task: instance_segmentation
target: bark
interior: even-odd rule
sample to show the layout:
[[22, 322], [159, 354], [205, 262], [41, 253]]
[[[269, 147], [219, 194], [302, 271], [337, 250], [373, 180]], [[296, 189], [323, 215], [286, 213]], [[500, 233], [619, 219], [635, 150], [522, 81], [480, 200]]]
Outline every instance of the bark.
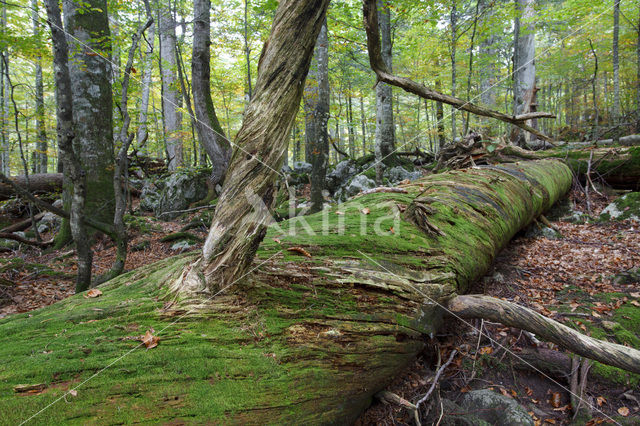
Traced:
[[[375, 136], [376, 180], [379, 185], [382, 181], [382, 163], [388, 163], [392, 160], [391, 156], [395, 148], [395, 129], [393, 109], [392, 86], [380, 80], [376, 86], [376, 125]], [[384, 0], [378, 0], [376, 5], [380, 12], [379, 28], [380, 36], [380, 53], [382, 61], [389, 72], [392, 70], [392, 58], [391, 25], [390, 20], [391, 14], [390, 9]]]
[[620, 119], [621, 111], [620, 88], [619, 61], [619, 42], [620, 0], [614, 0], [614, 15], [613, 38], [612, 55], [613, 53], [613, 74], [614, 96], [614, 118], [616, 122]]
[[253, 208], [262, 204], [268, 207], [272, 206], [275, 196], [275, 182], [284, 157], [289, 133], [302, 97], [305, 77], [308, 73], [313, 49], [325, 17], [328, 0], [280, 1], [270, 35], [263, 49], [258, 67], [258, 76], [253, 97], [246, 110], [243, 125], [236, 137], [236, 149], [216, 208], [209, 233], [203, 249], [202, 257], [173, 285], [182, 290], [207, 288], [212, 289], [221, 288], [243, 277], [250, 265], [260, 242], [264, 238], [268, 215], [266, 210]]
[[[64, 170], [72, 185], [69, 221], [70, 230], [76, 246], [78, 260], [76, 286], [76, 293], [85, 290], [90, 286], [93, 254], [84, 221], [86, 216], [86, 189], [87, 175], [82, 166], [82, 152], [78, 153], [74, 141], [77, 137], [76, 132], [88, 138], [86, 123], [79, 124], [74, 111], [76, 106], [72, 93], [80, 94], [80, 90], [87, 91], [87, 81], [80, 80], [73, 83], [71, 79], [70, 60], [70, 53], [65, 32], [77, 35], [79, 39], [90, 43], [88, 29], [93, 26], [78, 26], [83, 20], [84, 14], [77, 15], [77, 5], [66, 3], [65, 17], [68, 21], [71, 28], [63, 26], [60, 16], [60, 8], [57, 0], [46, 0], [46, 6], [49, 26], [51, 30], [54, 58], [55, 86], [57, 105], [57, 125], [58, 145], [64, 164]], [[83, 58], [103, 71], [97, 78], [96, 85], [92, 89], [92, 99], [98, 103], [102, 95], [110, 101], [110, 85], [106, 90], [103, 81], [108, 74], [102, 65], [96, 65], [90, 58]], [[109, 101], [109, 106], [102, 105], [95, 109], [111, 116], [111, 105]], [[81, 111], [80, 118], [91, 118], [87, 112], [87, 105], [80, 104]], [[76, 77], [81, 78], [84, 71], [78, 68], [81, 62], [71, 66], [76, 68]], [[98, 11], [87, 12], [88, 23], [97, 18], [92, 15]], [[102, 27], [106, 26], [106, 4], [102, 4], [104, 13]], [[78, 62], [83, 59], [81, 54], [76, 50]], [[111, 135], [111, 127], [108, 134]]]
[[[42, 66], [42, 59], [40, 55], [36, 55], [34, 60], [35, 64], [35, 93], [36, 143], [36, 155], [34, 169], [35, 173], [47, 173], [48, 156], [47, 155], [47, 137], [45, 127], [45, 117], [44, 96]], [[40, 25], [37, 0], [31, 0], [33, 32], [35, 38], [40, 40]]]
[[312, 166], [311, 177], [311, 206], [310, 211], [314, 213], [322, 210], [324, 199], [323, 192], [329, 156], [329, 143], [328, 126], [330, 99], [328, 56], [328, 29], [325, 21], [322, 26], [317, 39], [309, 77], [305, 89], [305, 99], [304, 103], [305, 113], [305, 149], [307, 160]]
[[160, 6], [159, 17], [160, 56], [161, 66], [162, 90], [163, 126], [166, 142], [166, 151], [168, 158], [168, 167], [170, 171], [175, 170], [183, 164], [183, 146], [181, 132], [182, 115], [179, 108], [181, 95], [179, 91], [179, 82], [177, 77], [176, 50], [176, 26], [171, 9], [168, 5], [166, 7]]
[[213, 187], [222, 181], [226, 173], [231, 155], [231, 146], [225, 135], [217, 117], [211, 96], [210, 85], [210, 13], [211, 5], [210, 0], [194, 0], [194, 33], [192, 63], [192, 83], [194, 106], [196, 121], [196, 127], [201, 146], [205, 150], [212, 165], [212, 174], [210, 179]]
[[[457, 81], [457, 45], [458, 33], [457, 35], [458, 25], [457, 0], [453, 0], [450, 15], [451, 34], [450, 45], [451, 73], [451, 96], [456, 97]], [[456, 111], [454, 107], [452, 107], [451, 112], [452, 134], [452, 140], [455, 140], [457, 136], [456, 121]]]
[[[29, 182], [27, 186], [27, 178], [23, 175], [17, 176], [10, 178], [13, 182], [33, 193], [48, 193], [61, 191], [63, 184], [63, 173], [50, 173], [48, 174], [30, 174], [28, 178]], [[9, 185], [0, 184], [0, 201], [13, 197], [15, 194], [14, 190]]]
[[[1, 138], [0, 143], [0, 171], [6, 175], [10, 175], [10, 158], [9, 117], [10, 104], [9, 97], [10, 89], [8, 86], [8, 82], [5, 76], [5, 65], [4, 60], [0, 60], [0, 134]], [[0, 29], [4, 34], [7, 23], [7, 5], [3, 3], [0, 15]], [[0, 49], [0, 56], [3, 58], [9, 54], [5, 49]], [[7, 63], [9, 62], [7, 57]]]
[[72, 0], [63, 0], [65, 29], [70, 35], [70, 40], [79, 40], [82, 44], [75, 42], [69, 44], [69, 68], [72, 95], [74, 127], [73, 148], [77, 155], [86, 178], [85, 214], [107, 223], [112, 220], [114, 211], [113, 173], [114, 163], [112, 89], [110, 81], [110, 65], [103, 57], [110, 57], [110, 37], [106, 0], [92, 0], [80, 3]]
[[[438, 136], [438, 151], [442, 149], [446, 143], [445, 137], [444, 118], [444, 113], [443, 102], [439, 101], [436, 101], [436, 117], [437, 125], [436, 125]], [[435, 87], [436, 91], [439, 92], [441, 91], [441, 80], [436, 80]]]
[[[58, 377], [61, 372], [76, 371], [78, 384], [95, 374], [94, 365], [104, 366], [104, 360], [121, 358], [113, 367], [102, 370], [99, 379], [77, 389], [78, 399], [53, 412], [59, 424], [82, 417], [87, 422], [98, 421], [117, 399], [120, 419], [141, 418], [150, 423], [186, 418], [195, 423], [262, 424], [267, 420], [275, 424], [351, 424], [370, 403], [372, 396], [386, 387], [425, 347], [426, 336], [437, 332], [443, 321], [451, 321], [434, 302], [444, 305], [465, 300], [455, 297], [469, 288], [470, 282], [482, 276], [499, 250], [521, 228], [555, 202], [571, 186], [571, 173], [560, 161], [545, 161], [465, 170], [430, 176], [405, 187], [408, 192], [365, 195], [340, 206], [345, 215], [329, 214], [330, 235], [322, 235], [322, 212], [309, 218], [315, 233], [283, 236], [278, 228], [270, 230], [270, 237], [280, 235], [281, 243], [266, 238], [260, 253], [262, 266], [250, 277], [210, 300], [171, 302], [155, 297], [166, 293], [163, 287], [193, 261], [192, 255], [168, 259], [140, 269], [103, 286], [99, 306], [79, 296], [25, 316], [16, 316], [0, 322], [0, 353], [5, 361], [5, 378], [0, 384], [0, 407], [7, 424], [21, 423], [23, 398], [10, 389], [18, 383], [49, 383], [45, 378]], [[104, 325], [106, 312], [120, 324], [152, 322], [160, 346], [124, 354], [138, 345], [131, 338], [145, 331]], [[73, 349], [65, 339], [51, 339], [69, 326], [71, 308], [74, 320], [82, 325], [74, 329], [73, 341], [91, 341], [91, 351]], [[344, 233], [359, 233], [350, 237], [337, 235], [340, 218], [350, 221], [367, 217], [362, 235], [357, 222]], [[302, 245], [313, 257], [274, 257], [282, 248]], [[37, 407], [48, 405], [57, 391], [53, 386], [41, 395], [28, 396]], [[40, 355], [37, 372], [25, 360], [47, 344], [52, 353]], [[525, 311], [489, 298], [485, 309], [497, 303], [515, 317]], [[403, 216], [394, 208], [398, 202], [412, 207]], [[392, 222], [397, 233], [376, 233], [374, 228], [385, 229]], [[336, 256], [337, 243], [350, 257]], [[359, 213], [363, 205], [372, 208], [369, 216]], [[426, 219], [431, 226], [418, 229], [409, 220], [424, 225]], [[420, 229], [437, 229], [443, 234], [423, 233]], [[385, 252], [385, 265], [374, 259]], [[307, 42], [309, 55], [316, 37]], [[79, 397], [90, 390], [92, 398]], [[421, 218], [410, 211], [426, 213]], [[137, 302], [121, 307], [132, 298]], [[137, 392], [122, 392], [133, 387]]]
[[[494, 118], [504, 122], [510, 123], [537, 136], [549, 143], [552, 139], [524, 122], [532, 117], [528, 115], [512, 116], [484, 108], [469, 102], [430, 89], [407, 78], [395, 76], [389, 72], [381, 57], [380, 38], [378, 27], [378, 18], [374, 0], [364, 0], [363, 5], [364, 22], [367, 35], [367, 43], [369, 54], [370, 64], [380, 80], [399, 87], [408, 92], [413, 93], [426, 99], [434, 100], [454, 106], [458, 109], [470, 112], [477, 115]], [[536, 117], [555, 117], [552, 113], [538, 112]]]
[[582, 334], [575, 330], [526, 308], [493, 297], [478, 295], [455, 296], [447, 305], [448, 310], [457, 317], [466, 318], [481, 318], [499, 322], [505, 325], [530, 331], [540, 338], [555, 343], [561, 347], [568, 348], [576, 354], [635, 373], [640, 373], [640, 351], [624, 346], [592, 338]]
[[153, 47], [155, 39], [155, 33], [156, 25], [155, 23], [149, 28], [145, 52], [144, 62], [142, 74], [141, 87], [141, 92], [138, 121], [138, 129], [136, 139], [138, 149], [145, 145], [148, 138], [148, 131], [147, 126], [149, 102], [153, 68]]
[[[535, 111], [532, 106], [535, 102], [535, 86], [536, 82], [535, 59], [535, 27], [532, 21], [535, 15], [534, 4], [534, 0], [517, 0], [516, 4], [517, 12], [515, 25], [514, 76], [514, 115], [526, 114]], [[523, 148], [527, 143], [525, 134], [516, 128], [512, 135], [512, 140]], [[532, 127], [537, 127], [532, 122]]]
[[248, 99], [250, 100], [252, 97], [253, 88], [252, 88], [251, 65], [250, 57], [251, 51], [249, 44], [248, 27], [248, 16], [249, 0], [244, 0], [244, 50], [246, 63], [247, 83], [247, 89]]

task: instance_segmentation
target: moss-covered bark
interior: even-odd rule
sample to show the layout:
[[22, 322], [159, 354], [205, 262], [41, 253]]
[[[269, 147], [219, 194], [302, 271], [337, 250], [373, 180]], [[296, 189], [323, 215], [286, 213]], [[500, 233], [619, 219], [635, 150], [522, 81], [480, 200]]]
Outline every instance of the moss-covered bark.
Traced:
[[[12, 424], [25, 420], [77, 387], [77, 397], [69, 394], [36, 417], [39, 424], [159, 422], [179, 419], [187, 423], [276, 424], [350, 423], [369, 404], [371, 396], [385, 386], [423, 348], [425, 337], [438, 329], [442, 312], [432, 301], [445, 302], [484, 273], [497, 253], [517, 231], [555, 202], [571, 185], [571, 172], [556, 159], [458, 171], [427, 177], [404, 187], [408, 193], [377, 193], [363, 196], [314, 215], [273, 225], [259, 250], [253, 274], [210, 300], [188, 300], [167, 292], [167, 286], [194, 258], [190, 255], [168, 259], [123, 275], [100, 287], [104, 295], [94, 300], [76, 296], [36, 312], [0, 319], [0, 423]], [[130, 337], [142, 335], [151, 327], [160, 339], [158, 348], [147, 350]], [[13, 393], [14, 385], [46, 383], [47, 387], [40, 395], [19, 396]], [[312, 257], [285, 249], [302, 246]]]

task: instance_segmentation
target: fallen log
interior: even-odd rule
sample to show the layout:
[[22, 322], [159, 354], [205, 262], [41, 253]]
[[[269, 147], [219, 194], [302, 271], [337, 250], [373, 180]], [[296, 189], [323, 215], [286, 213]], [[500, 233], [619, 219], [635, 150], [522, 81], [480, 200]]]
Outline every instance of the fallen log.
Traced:
[[[32, 221], [30, 217], [26, 219], [22, 220], [6, 227], [0, 230], [0, 233], [11, 233], [25, 230], [32, 226]], [[44, 213], [42, 212], [35, 215], [34, 218], [36, 222], [44, 217]]]
[[[27, 178], [23, 175], [17, 176], [9, 178], [16, 184], [32, 193], [44, 193], [59, 192], [62, 190], [63, 180], [63, 173], [40, 173], [38, 174], [29, 174], [29, 185], [27, 189]], [[0, 183], [0, 201], [8, 199], [14, 196], [15, 192], [12, 187], [4, 183]]]
[[[101, 297], [86, 299], [82, 293], [46, 308], [0, 320], [0, 423], [13, 424], [35, 419], [57, 424], [75, 421], [92, 423], [109, 416], [109, 422], [168, 422], [252, 424], [348, 424], [354, 421], [371, 400], [425, 348], [425, 337], [436, 333], [446, 317], [442, 308], [467, 290], [471, 282], [483, 275], [498, 252], [514, 234], [551, 206], [571, 186], [572, 176], [567, 166], [555, 159], [453, 171], [427, 177], [403, 186], [407, 193], [372, 193], [316, 214], [272, 224], [258, 252], [251, 273], [216, 294], [193, 292], [173, 293], [170, 286], [194, 260], [194, 254], [180, 255], [130, 272], [100, 286]], [[41, 394], [23, 397], [14, 396], [13, 387], [26, 383], [45, 383], [49, 386]]]

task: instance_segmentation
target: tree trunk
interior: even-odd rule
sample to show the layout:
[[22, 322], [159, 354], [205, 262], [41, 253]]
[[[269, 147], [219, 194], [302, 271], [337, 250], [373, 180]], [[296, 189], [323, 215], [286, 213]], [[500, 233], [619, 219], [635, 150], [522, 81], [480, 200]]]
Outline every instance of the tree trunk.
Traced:
[[164, 127], [166, 150], [168, 158], [168, 167], [170, 171], [175, 170], [183, 164], [183, 146], [181, 133], [182, 115], [179, 108], [181, 97], [179, 90], [179, 82], [177, 78], [176, 49], [176, 26], [170, 6], [160, 6], [159, 32], [160, 42], [160, 52], [162, 87], [162, 102], [164, 114]]
[[[144, 145], [145, 147], [148, 137], [148, 130], [147, 125], [149, 102], [150, 93], [153, 69], [153, 50], [155, 39], [155, 33], [156, 25], [155, 23], [149, 28], [145, 52], [142, 78], [141, 85], [141, 93], [139, 111], [137, 137], [136, 135], [137, 148], [139, 149]], [[146, 148], [143, 152], [147, 152]]]
[[244, 40], [244, 49], [246, 64], [246, 71], [247, 93], [249, 101], [252, 97], [252, 91], [251, 62], [250, 57], [251, 51], [249, 43], [248, 26], [248, 16], [249, 0], [244, 0], [244, 34], [243, 32]]
[[[476, 316], [477, 309], [501, 322], [492, 306], [497, 303], [509, 310], [507, 320], [527, 315], [527, 309], [512, 310], [513, 305], [490, 298], [478, 307], [475, 299], [455, 296], [484, 274], [494, 257], [515, 233], [551, 205], [571, 186], [571, 172], [557, 160], [457, 171], [428, 177], [404, 187], [408, 194], [368, 194], [341, 205], [342, 216], [329, 212], [329, 235], [322, 231], [322, 213], [307, 218], [314, 235], [304, 231], [286, 236], [274, 225], [259, 252], [258, 271], [226, 292], [199, 303], [165, 301], [166, 289], [161, 285], [172, 280], [193, 260], [193, 255], [170, 258], [122, 276], [100, 287], [103, 294], [97, 301], [79, 296], [26, 315], [0, 320], [0, 356], [4, 361], [3, 379], [0, 383], [0, 420], [15, 425], [59, 398], [61, 402], [42, 414], [58, 425], [81, 418], [88, 423], [98, 421], [105, 412], [112, 413], [115, 421], [143, 419], [154, 424], [182, 418], [194, 423], [262, 424], [266, 421], [276, 424], [351, 424], [370, 403], [373, 395], [387, 386], [425, 347], [426, 336], [436, 333], [443, 321], [452, 321], [434, 301], [463, 315]], [[28, 396], [32, 410], [24, 414], [24, 396], [16, 395], [12, 388], [21, 383], [51, 384], [43, 393]], [[159, 340], [156, 348], [145, 350], [138, 338], [152, 325]], [[312, 259], [281, 249], [301, 245], [311, 254]], [[585, 337], [574, 332], [572, 340], [561, 339], [558, 344], [578, 346]], [[76, 326], [67, 338], [53, 338], [68, 329], [70, 321]], [[611, 345], [610, 349], [633, 355], [633, 349]], [[541, 320], [534, 313], [518, 324], [529, 329], [529, 319]], [[406, 214], [398, 213], [397, 204], [409, 205]], [[61, 400], [68, 388], [77, 393], [65, 396], [70, 403]], [[370, 207], [370, 215], [361, 214], [363, 206]], [[296, 219], [281, 224], [295, 228]], [[310, 54], [315, 36], [306, 45]], [[118, 412], [113, 411], [113, 400], [118, 400]], [[24, 360], [34, 358], [39, 368]], [[377, 260], [385, 252], [384, 266]], [[631, 360], [629, 368], [638, 368]]]
[[[442, 149], [446, 143], [445, 137], [444, 118], [444, 114], [443, 103], [440, 101], [436, 101], [436, 115], [438, 138], [438, 151]], [[435, 84], [435, 90], [441, 93], [441, 81], [438, 79]]]
[[211, 228], [203, 249], [202, 257], [193, 265], [174, 283], [174, 287], [183, 291], [200, 291], [204, 288], [219, 289], [243, 277], [250, 266], [260, 241], [264, 238], [268, 217], [267, 208], [271, 206], [275, 198], [275, 182], [284, 157], [288, 136], [301, 100], [305, 78], [308, 73], [313, 50], [325, 17], [328, 0], [313, 0], [299, 1], [287, 0], [279, 3], [270, 35], [262, 51], [258, 69], [258, 76], [253, 97], [246, 110], [243, 125], [236, 137], [236, 149], [213, 218]]
[[[534, 104], [536, 75], [535, 68], [535, 27], [532, 21], [535, 15], [534, 0], [516, 0], [517, 13], [515, 25], [514, 78], [514, 115], [520, 115], [535, 111], [530, 108]], [[525, 134], [515, 127], [512, 136], [512, 140], [518, 145], [522, 147], [526, 146], [527, 138]]]
[[[113, 220], [114, 208], [113, 174], [114, 162], [112, 90], [110, 80], [110, 66], [101, 55], [110, 57], [110, 36], [107, 13], [107, 0], [94, 0], [86, 1], [81, 4], [72, 0], [63, 0], [65, 29], [70, 34], [69, 55], [69, 69], [73, 101], [74, 127], [75, 135], [73, 139], [74, 150], [86, 175], [86, 191], [85, 214], [108, 224]], [[72, 41], [78, 39], [82, 44]]]
[[[458, 38], [457, 29], [458, 20], [457, 5], [457, 0], [453, 0], [450, 15], [451, 34], [450, 45], [451, 73], [451, 96], [456, 97], [457, 81], [457, 42]], [[451, 127], [452, 140], [455, 140], [457, 136], [456, 121], [456, 110], [453, 105], [451, 108], [451, 117], [452, 129]]]
[[310, 212], [314, 213], [322, 210], [324, 199], [323, 193], [327, 167], [329, 158], [329, 145], [328, 128], [330, 93], [328, 59], [328, 30], [325, 22], [322, 26], [316, 42], [314, 57], [309, 72], [310, 76], [305, 87], [305, 99], [304, 103], [305, 113], [305, 149], [307, 162], [312, 165], [311, 178], [311, 205]]
[[[47, 155], [47, 137], [45, 127], [45, 117], [44, 96], [42, 68], [42, 59], [39, 54], [34, 58], [35, 66], [35, 103], [36, 129], [36, 155], [34, 167], [36, 173], [47, 173], [48, 156]], [[38, 11], [38, 0], [31, 0], [33, 29], [34, 37], [40, 40], [40, 25]]]
[[620, 9], [620, 0], [614, 0], [614, 9], [613, 44], [612, 48], [613, 62], [613, 74], [614, 96], [614, 118], [616, 122], [620, 119], [621, 111], [620, 88], [619, 61], [619, 31]]
[[[392, 88], [389, 84], [379, 81], [376, 86], [376, 127], [375, 136], [376, 180], [379, 185], [382, 181], [382, 164], [391, 163], [392, 159], [391, 156], [395, 149], [395, 128], [393, 112], [393, 107]], [[392, 70], [392, 58], [391, 25], [390, 21], [391, 12], [385, 0], [377, 0], [377, 6], [380, 11], [379, 29], [381, 37], [381, 53], [382, 59], [388, 70]]]
[[[7, 79], [5, 77], [5, 66], [4, 61], [0, 61], [0, 134], [1, 138], [0, 143], [0, 171], [9, 177], [10, 173], [10, 156], [9, 117], [10, 105], [9, 96], [10, 90]], [[0, 20], [0, 29], [4, 34], [7, 24], [7, 5], [3, 3], [1, 7]], [[4, 48], [0, 48], [0, 56], [4, 57], [8, 56], [8, 52]], [[7, 64], [10, 58], [7, 57]]]
[[192, 82], [194, 106], [196, 119], [196, 127], [201, 145], [207, 153], [212, 165], [211, 185], [215, 186], [223, 180], [226, 173], [231, 155], [231, 146], [225, 135], [217, 117], [211, 96], [210, 85], [210, 13], [211, 5], [210, 0], [194, 0], [194, 33], [192, 63]]

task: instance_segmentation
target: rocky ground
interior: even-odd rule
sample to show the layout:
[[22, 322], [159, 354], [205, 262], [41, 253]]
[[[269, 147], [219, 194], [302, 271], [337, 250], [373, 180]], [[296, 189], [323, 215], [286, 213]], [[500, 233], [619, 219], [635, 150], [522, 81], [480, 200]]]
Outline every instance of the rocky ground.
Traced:
[[[635, 192], [619, 198], [616, 205], [610, 205], [614, 195], [591, 193], [589, 201], [577, 187], [565, 202], [548, 215], [554, 229], [537, 222], [511, 242], [496, 260], [494, 267], [473, 290], [518, 302], [593, 336], [640, 348], [640, 287], [638, 283], [640, 252], [639, 196]], [[420, 415], [424, 424], [481, 424], [481, 418], [493, 424], [568, 424], [573, 420], [569, 389], [572, 361], [556, 348], [518, 330], [487, 322], [454, 322], [427, 343], [439, 349], [428, 353], [440, 353], [440, 360], [425, 355], [386, 389], [413, 405], [430, 391], [437, 366], [452, 360], [443, 370], [428, 399], [420, 405]], [[134, 203], [137, 213], [125, 217], [132, 239], [126, 269], [132, 269], [184, 251], [197, 250], [205, 237], [213, 206], [174, 205], [167, 201], [177, 197], [174, 189], [163, 191], [163, 185], [141, 187], [142, 200]], [[25, 312], [54, 303], [72, 294], [75, 265], [74, 251], [68, 247], [58, 250], [41, 250], [10, 243], [10, 251], [0, 254], [0, 318], [18, 312]], [[640, 377], [596, 364], [591, 366], [582, 399], [591, 412], [581, 423], [592, 424], [611, 422], [640, 423]], [[343, 198], [375, 186], [367, 162], [342, 162], [328, 175], [329, 197]], [[402, 404], [377, 401], [360, 419], [358, 424], [412, 424], [414, 412]], [[108, 240], [100, 240], [95, 247], [95, 275], [107, 271], [115, 256], [115, 249]], [[290, 183], [298, 187], [298, 203], [304, 208], [304, 198], [309, 193], [304, 164], [297, 164], [289, 170]], [[399, 165], [385, 170], [386, 185], [418, 177], [420, 173]], [[178, 179], [181, 193], [191, 194], [193, 178]], [[51, 218], [42, 239], [50, 238], [58, 224]], [[162, 216], [161, 211], [190, 210]], [[204, 193], [192, 196], [202, 198]]]

